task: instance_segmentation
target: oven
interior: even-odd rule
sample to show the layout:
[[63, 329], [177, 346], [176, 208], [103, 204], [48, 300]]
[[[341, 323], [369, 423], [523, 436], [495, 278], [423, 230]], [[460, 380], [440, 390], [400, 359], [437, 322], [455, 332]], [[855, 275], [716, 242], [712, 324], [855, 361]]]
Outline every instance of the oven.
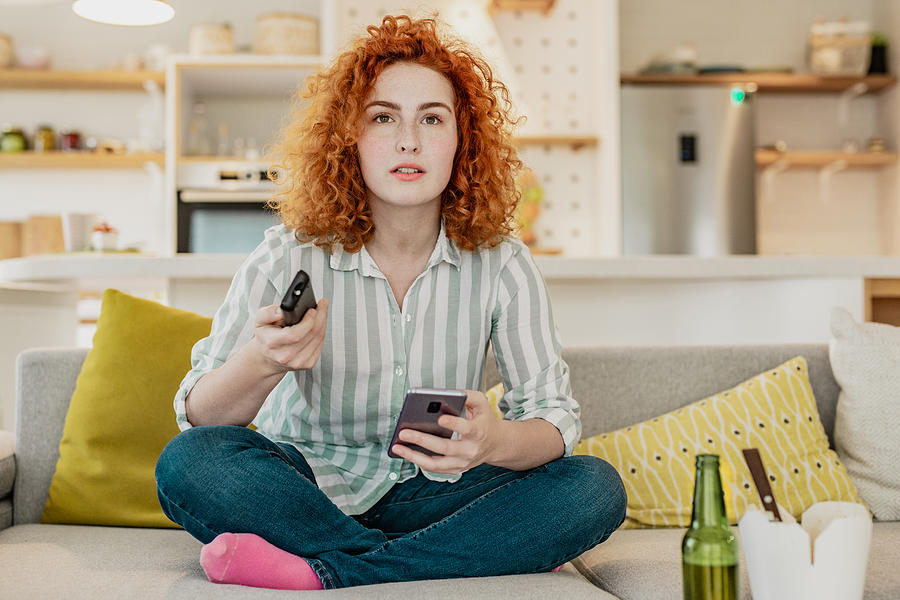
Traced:
[[179, 166], [177, 196], [176, 224], [177, 238], [177, 253], [249, 253], [262, 241], [264, 230], [279, 222], [277, 215], [265, 205], [275, 192], [274, 183], [268, 178], [265, 164], [229, 163], [194, 163]]

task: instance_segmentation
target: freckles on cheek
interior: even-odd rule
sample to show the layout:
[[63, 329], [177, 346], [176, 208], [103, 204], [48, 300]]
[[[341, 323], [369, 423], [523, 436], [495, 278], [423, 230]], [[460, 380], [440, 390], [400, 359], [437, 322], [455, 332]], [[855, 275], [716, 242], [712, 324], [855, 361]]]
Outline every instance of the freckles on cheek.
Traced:
[[456, 139], [449, 139], [451, 140], [440, 141], [436, 143], [438, 154], [443, 157], [449, 162], [452, 163], [454, 157], [458, 146]]
[[370, 136], [366, 136], [364, 137], [360, 137], [357, 142], [357, 148], [359, 155], [360, 165], [364, 168], [373, 162], [380, 153], [378, 141]]

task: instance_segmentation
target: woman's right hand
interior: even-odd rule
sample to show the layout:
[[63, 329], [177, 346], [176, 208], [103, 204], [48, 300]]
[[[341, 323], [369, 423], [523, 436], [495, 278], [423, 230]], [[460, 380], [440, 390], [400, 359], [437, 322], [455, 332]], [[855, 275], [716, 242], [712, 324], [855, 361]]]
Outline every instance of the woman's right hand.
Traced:
[[252, 342], [265, 361], [279, 372], [310, 369], [316, 364], [324, 344], [328, 310], [328, 300], [322, 298], [315, 308], [308, 310], [300, 322], [288, 327], [284, 327], [283, 315], [279, 305], [271, 305], [260, 308], [255, 315], [255, 330]]

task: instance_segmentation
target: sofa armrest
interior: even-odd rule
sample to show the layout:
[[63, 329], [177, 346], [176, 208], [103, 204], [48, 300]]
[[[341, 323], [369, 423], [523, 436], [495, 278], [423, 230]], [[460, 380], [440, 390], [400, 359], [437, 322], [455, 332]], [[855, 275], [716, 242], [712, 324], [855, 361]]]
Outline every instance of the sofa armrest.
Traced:
[[88, 350], [84, 348], [50, 348], [24, 350], [17, 358], [16, 477], [13, 493], [14, 524], [39, 523], [59, 454], [59, 448], [69, 403], [76, 386], [76, 382]]
[[15, 437], [12, 432], [0, 430], [0, 531], [12, 525], [12, 491], [16, 473], [15, 452]]

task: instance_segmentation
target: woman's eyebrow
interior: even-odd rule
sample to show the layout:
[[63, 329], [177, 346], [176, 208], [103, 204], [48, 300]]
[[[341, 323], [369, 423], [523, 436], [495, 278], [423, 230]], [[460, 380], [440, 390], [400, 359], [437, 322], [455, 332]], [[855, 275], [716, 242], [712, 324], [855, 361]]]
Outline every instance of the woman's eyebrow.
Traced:
[[[401, 105], [392, 102], [376, 100], [366, 105], [365, 110], [373, 106], [382, 106], [394, 110], [401, 111]], [[435, 107], [443, 108], [449, 112], [453, 112], [451, 108], [446, 104], [442, 102], [438, 102], [427, 102], [419, 105], [416, 111], [420, 111]]]

